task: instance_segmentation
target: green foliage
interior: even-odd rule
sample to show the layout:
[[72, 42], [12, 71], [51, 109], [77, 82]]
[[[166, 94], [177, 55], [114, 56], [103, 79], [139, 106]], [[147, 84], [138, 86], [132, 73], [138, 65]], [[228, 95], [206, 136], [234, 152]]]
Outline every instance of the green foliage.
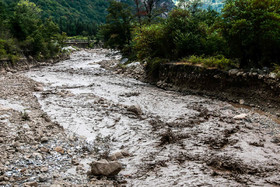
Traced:
[[112, 48], [121, 50], [125, 50], [126, 47], [130, 45], [131, 39], [132, 22], [131, 24], [132, 16], [132, 14], [130, 9], [127, 4], [115, 1], [111, 1], [108, 10], [108, 14], [106, 18], [106, 24], [101, 27], [101, 31], [100, 31], [103, 37], [104, 43], [105, 41], [105, 46]]
[[142, 26], [135, 29], [133, 41], [133, 48], [139, 59], [152, 58], [158, 57], [161, 58], [177, 59], [187, 55], [194, 55], [192, 54], [200, 55], [204, 54], [209, 55], [213, 55], [222, 54], [226, 51], [225, 42], [218, 30], [214, 28], [214, 24], [218, 17], [216, 13], [210, 10], [201, 10], [193, 11], [181, 9], [174, 9], [169, 14], [167, 19], [161, 23]]
[[26, 0], [20, 0], [20, 1], [15, 8], [14, 14], [11, 20], [12, 29], [11, 30], [13, 34], [19, 41], [24, 54], [34, 56], [38, 59], [50, 58], [59, 52], [59, 45], [55, 45], [54, 42], [55, 39], [59, 30], [58, 26], [50, 19], [48, 19], [43, 22], [39, 17], [41, 10], [33, 3]]
[[228, 0], [223, 11], [220, 27], [221, 27], [225, 38], [230, 47], [231, 56], [241, 59], [241, 66], [271, 66], [271, 62], [275, 62], [280, 63], [280, 52], [279, 54], [280, 46], [280, 0]]
[[205, 40], [206, 36], [206, 25], [202, 22], [197, 22], [195, 18], [191, 13], [190, 11], [181, 9], [176, 9], [169, 13], [169, 16], [166, 23], [167, 34], [167, 37], [169, 37], [169, 43], [171, 44], [170, 48], [174, 50], [172, 51], [174, 59], [175, 58], [179, 58], [186, 55], [195, 54], [200, 54], [203, 49], [203, 40]]
[[11, 30], [14, 37], [21, 41], [25, 40], [34, 30], [37, 30], [40, 23], [39, 15], [41, 11], [35, 4], [30, 2], [27, 0], [20, 0], [16, 7], [15, 6], [15, 11], [13, 16], [11, 20], [11, 24], [12, 28]]
[[140, 60], [158, 57], [166, 57], [167, 54], [169, 49], [167, 47], [168, 44], [166, 39], [165, 28], [163, 24], [152, 24], [152, 25], [140, 27], [138, 28], [134, 31], [133, 45], [133, 49], [134, 51], [135, 49], [137, 58], [142, 59]]
[[215, 56], [209, 57], [197, 56], [193, 55], [188, 58], [182, 59], [182, 61], [187, 61], [185, 62], [190, 63], [194, 65], [201, 65], [206, 68], [217, 68], [223, 70], [228, 70], [233, 68], [237, 68], [238, 67], [238, 63], [232, 60], [226, 58], [222, 55]]
[[280, 75], [280, 65], [278, 64], [274, 64], [273, 67], [274, 70], [272, 71], [277, 74], [276, 75], [279, 79]]
[[[74, 35], [82, 35], [83, 32], [87, 32], [89, 36], [90, 35], [96, 35], [98, 25], [105, 22], [105, 18], [107, 13], [106, 10], [109, 4], [107, 0], [79, 0], [75, 1], [57, 0], [29, 0], [36, 4], [42, 11], [41, 15], [37, 18], [47, 19], [52, 18], [56, 24], [58, 24], [61, 32], [65, 32], [69, 35], [73, 36]], [[8, 4], [17, 4], [19, 0], [0, 0]]]
[[18, 59], [19, 51], [20, 51], [16, 44], [15, 45], [15, 41], [12, 39], [0, 39], [0, 59], [9, 59], [13, 61], [16, 61]]
[[0, 16], [6, 19], [1, 22], [4, 27], [0, 28], [0, 59], [7, 58], [13, 62], [18, 60], [20, 58], [17, 56], [24, 54], [27, 56], [31, 55], [35, 57], [39, 60], [50, 58], [58, 54], [62, 46], [66, 36], [64, 32], [63, 36], [59, 34], [59, 27], [50, 19], [41, 20], [41, 10], [34, 3], [27, 0], [20, 0], [17, 4], [4, 7], [6, 12], [7, 12], [4, 17], [1, 13]]

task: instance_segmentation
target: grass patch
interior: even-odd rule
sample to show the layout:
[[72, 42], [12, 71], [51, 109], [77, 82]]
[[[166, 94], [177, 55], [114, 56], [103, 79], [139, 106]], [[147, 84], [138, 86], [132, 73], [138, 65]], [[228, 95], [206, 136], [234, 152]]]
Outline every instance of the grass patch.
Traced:
[[196, 65], [200, 65], [206, 68], [216, 68], [222, 70], [226, 70], [224, 71], [231, 69], [240, 67], [237, 61], [234, 61], [230, 59], [225, 58], [223, 55], [214, 56], [210, 57], [198, 56], [193, 55], [187, 58], [183, 58], [181, 61], [188, 63], [186, 64]]
[[273, 67], [274, 67], [273, 73], [276, 73], [276, 77], [279, 78], [280, 78], [280, 65], [276, 64], [275, 63]]

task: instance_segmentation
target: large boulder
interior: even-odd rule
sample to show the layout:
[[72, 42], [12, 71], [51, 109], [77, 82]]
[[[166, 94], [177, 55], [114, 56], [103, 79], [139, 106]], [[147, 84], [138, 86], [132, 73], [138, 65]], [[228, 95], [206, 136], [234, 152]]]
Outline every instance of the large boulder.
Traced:
[[109, 162], [105, 160], [100, 160], [102, 161], [94, 161], [90, 164], [91, 168], [90, 174], [92, 175], [99, 176], [113, 176], [118, 174], [122, 169], [122, 165], [118, 162], [114, 161], [115, 162]]

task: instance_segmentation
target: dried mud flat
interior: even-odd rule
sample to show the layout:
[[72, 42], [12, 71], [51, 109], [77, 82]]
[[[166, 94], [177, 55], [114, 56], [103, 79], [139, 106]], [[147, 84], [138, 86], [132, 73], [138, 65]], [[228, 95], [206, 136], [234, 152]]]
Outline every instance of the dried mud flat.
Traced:
[[[78, 51], [72, 54], [70, 59], [51, 66], [35, 68], [25, 72], [10, 74], [0, 75], [0, 141], [1, 145], [0, 170], [0, 185], [9, 186], [16, 184], [20, 186], [35, 184], [41, 186], [48, 186], [52, 184], [64, 186], [72, 185], [93, 186], [99, 185], [148, 186], [280, 186], [280, 126], [277, 121], [255, 111], [242, 108], [237, 108], [228, 103], [191, 95], [182, 95], [178, 93], [163, 90], [128, 77], [127, 75], [138, 73], [141, 67], [137, 66], [125, 75], [117, 74], [119, 56], [113, 52], [102, 49]], [[102, 158], [117, 160], [123, 165], [123, 169], [115, 178], [88, 178], [86, 172], [89, 168], [87, 163]], [[128, 157], [113, 157], [121, 152], [127, 152]]]

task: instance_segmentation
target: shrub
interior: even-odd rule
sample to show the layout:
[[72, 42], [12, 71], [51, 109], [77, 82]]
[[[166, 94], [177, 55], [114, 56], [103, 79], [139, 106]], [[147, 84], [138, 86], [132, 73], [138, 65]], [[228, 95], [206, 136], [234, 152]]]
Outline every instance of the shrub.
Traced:
[[19, 58], [17, 57], [19, 53], [19, 51], [20, 51], [15, 42], [13, 39], [9, 39], [3, 40], [5, 39], [0, 39], [0, 59], [7, 58], [13, 61], [14, 62]]
[[144, 26], [140, 28], [135, 29], [134, 33], [133, 44], [133, 49], [134, 51], [135, 49], [137, 58], [141, 59], [141, 60], [145, 59], [149, 59], [157, 57], [162, 58], [167, 57], [170, 49], [167, 47], [168, 45], [166, 38], [164, 25], [162, 24], [153, 24], [148, 26]]
[[276, 64], [274, 64], [274, 66], [273, 70], [274, 68], [273, 72], [277, 74], [275, 75], [278, 77], [280, 77], [280, 65]]

